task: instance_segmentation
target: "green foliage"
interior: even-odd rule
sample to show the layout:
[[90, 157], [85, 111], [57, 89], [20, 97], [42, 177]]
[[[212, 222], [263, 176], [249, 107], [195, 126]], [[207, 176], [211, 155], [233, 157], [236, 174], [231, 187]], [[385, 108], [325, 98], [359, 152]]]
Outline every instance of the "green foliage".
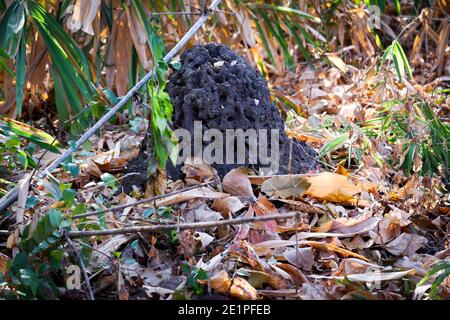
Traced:
[[433, 299], [437, 298], [437, 295], [439, 287], [442, 284], [446, 278], [450, 276], [450, 262], [448, 261], [441, 261], [433, 267], [417, 285], [417, 286], [421, 286], [422, 285], [426, 282], [434, 275], [436, 276], [432, 284], [429, 294], [429, 299]]
[[0, 116], [0, 134], [2, 135], [9, 136], [14, 135], [25, 139], [53, 152], [59, 152], [57, 148], [62, 146], [55, 138], [43, 131], [30, 126], [24, 123]]
[[207, 272], [201, 269], [197, 268], [196, 267], [192, 268], [186, 263], [185, 262], [182, 266], [182, 272], [186, 274], [187, 274], [187, 282], [188, 288], [192, 290], [196, 295], [203, 295], [204, 291], [203, 286], [197, 281], [200, 280], [204, 280], [208, 279], [208, 276]]
[[436, 115], [428, 103], [421, 103], [416, 106], [419, 115], [418, 119], [427, 126], [430, 131], [429, 136], [422, 139], [419, 144], [423, 162], [422, 173], [425, 174], [437, 174], [442, 176], [447, 184], [450, 183], [449, 179], [450, 171], [450, 126], [442, 122]]
[[30, 225], [26, 226], [23, 232], [23, 237], [19, 244], [20, 251], [10, 263], [9, 270], [4, 279], [11, 291], [6, 298], [15, 299], [56, 299], [57, 287], [51, 275], [56, 271], [62, 269], [64, 253], [63, 246], [63, 232], [70, 230], [71, 221], [63, 216], [62, 212], [52, 209], [45, 216], [38, 221], [34, 229]]
[[381, 63], [384, 63], [386, 61], [393, 61], [395, 69], [400, 81], [401, 81], [406, 72], [411, 79], [412, 77], [412, 70], [407, 59], [403, 49], [399, 42], [396, 40], [394, 40], [391, 45], [387, 47], [381, 59]]
[[148, 176], [155, 176], [157, 172], [158, 167], [164, 169], [169, 158], [174, 162], [176, 161], [176, 143], [173, 138], [170, 126], [172, 116], [173, 108], [168, 95], [164, 90], [166, 83], [166, 74], [168, 70], [168, 65], [163, 61], [164, 47], [164, 40], [158, 35], [159, 27], [158, 19], [153, 19], [149, 22], [146, 17], [144, 10], [140, 1], [131, 1], [132, 7], [139, 20], [144, 27], [152, 55], [154, 68], [154, 76], [148, 83], [147, 87], [149, 100], [151, 101], [150, 119], [149, 128], [151, 141], [148, 144], [152, 147], [150, 151], [153, 156], [149, 161], [147, 170]]

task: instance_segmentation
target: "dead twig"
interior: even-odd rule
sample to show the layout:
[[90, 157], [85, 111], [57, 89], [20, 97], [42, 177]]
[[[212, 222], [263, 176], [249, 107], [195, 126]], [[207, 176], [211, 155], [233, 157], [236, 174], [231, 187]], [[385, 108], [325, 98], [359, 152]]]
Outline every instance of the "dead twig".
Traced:
[[200, 222], [192, 223], [171, 224], [163, 225], [141, 226], [120, 228], [103, 230], [79, 231], [72, 231], [68, 232], [68, 236], [72, 238], [77, 238], [93, 236], [99, 236], [145, 232], [172, 230], [181, 230], [201, 228], [203, 229], [212, 228], [219, 226], [232, 225], [238, 225], [253, 222], [258, 222], [281, 219], [286, 219], [294, 217], [298, 215], [298, 212], [288, 212], [290, 213], [268, 215], [245, 218], [240, 218], [228, 220]]
[[95, 299], [89, 279], [83, 260], [80, 254], [75, 246], [73, 242], [68, 235], [67, 232], [64, 232], [64, 237], [74, 253], [74, 254], [79, 262], [80, 267], [82, 271], [89, 297], [90, 300], [95, 300]]
[[97, 215], [108, 212], [112, 212], [118, 210], [124, 209], [128, 207], [134, 206], [145, 203], [151, 202], [167, 197], [196, 189], [206, 186], [212, 182], [207, 182], [198, 185], [179, 190], [164, 194], [155, 196], [150, 198], [139, 200], [134, 202], [105, 209], [89, 212], [86, 213], [73, 216], [72, 219], [76, 219], [81, 218]]

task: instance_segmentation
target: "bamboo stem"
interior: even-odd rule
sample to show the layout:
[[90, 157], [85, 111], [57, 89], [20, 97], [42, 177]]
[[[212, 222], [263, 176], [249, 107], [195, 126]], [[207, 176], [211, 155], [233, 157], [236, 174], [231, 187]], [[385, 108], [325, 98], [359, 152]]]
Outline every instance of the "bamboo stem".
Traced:
[[[118, 103], [112, 108], [88, 130], [75, 142], [74, 146], [69, 148], [52, 163], [39, 174], [38, 178], [43, 179], [59, 166], [60, 164], [74, 152], [105, 124], [129, 101], [130, 101], [137, 92], [141, 88], [153, 77], [155, 71], [152, 69], [132, 88], [128, 91], [126, 95], [122, 97]], [[221, 1], [222, 0], [214, 0], [209, 7], [196, 22], [180, 40], [164, 57], [164, 60], [167, 64], [187, 43], [192, 37], [201, 27], [208, 18], [211, 12], [217, 8]], [[0, 212], [5, 209], [17, 200], [19, 192], [19, 188], [16, 186], [0, 200]]]

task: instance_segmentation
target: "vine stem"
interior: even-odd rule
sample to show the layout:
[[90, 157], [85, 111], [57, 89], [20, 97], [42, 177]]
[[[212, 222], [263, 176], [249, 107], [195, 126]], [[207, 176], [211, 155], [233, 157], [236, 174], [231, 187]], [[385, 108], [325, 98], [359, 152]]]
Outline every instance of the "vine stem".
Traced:
[[[49, 175], [54, 170], [66, 159], [74, 152], [105, 124], [129, 101], [133, 98], [138, 91], [140, 89], [151, 79], [152, 79], [155, 73], [155, 69], [154, 68], [149, 72], [128, 91], [126, 95], [122, 97], [118, 103], [112, 108], [76, 141], [74, 145], [65, 150], [59, 157], [39, 174], [38, 178], [42, 179]], [[168, 63], [188, 42], [203, 25], [213, 11], [217, 8], [221, 1], [222, 0], [214, 0], [208, 8], [208, 10], [205, 10], [202, 15], [180, 40], [163, 58], [164, 62]], [[19, 192], [19, 188], [16, 186], [0, 200], [0, 210], [1, 212], [17, 200]]]

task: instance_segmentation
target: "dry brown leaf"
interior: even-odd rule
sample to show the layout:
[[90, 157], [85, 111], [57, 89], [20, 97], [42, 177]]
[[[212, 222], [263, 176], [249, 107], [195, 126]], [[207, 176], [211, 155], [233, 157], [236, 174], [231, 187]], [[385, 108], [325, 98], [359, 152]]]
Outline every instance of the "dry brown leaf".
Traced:
[[[260, 194], [256, 202], [251, 204], [251, 206], [254, 210], [254, 211], [257, 216], [261, 216], [279, 213], [276, 207], [266, 198], [261, 194]], [[278, 223], [274, 220], [267, 220], [269, 221], [260, 222], [256, 222], [254, 223], [255, 225], [262, 224], [266, 230], [273, 232], [277, 232]]]
[[290, 264], [284, 263], [278, 263], [276, 266], [288, 273], [291, 277], [294, 282], [298, 285], [302, 285], [304, 283], [308, 283], [309, 281], [305, 274], [300, 270], [294, 266]]
[[167, 206], [186, 201], [199, 198], [202, 199], [211, 199], [224, 198], [229, 196], [229, 194], [215, 191], [209, 188], [205, 187], [200, 188], [186, 191], [163, 198], [155, 201], [155, 205], [158, 207], [163, 206]]
[[338, 218], [334, 220], [328, 222], [324, 224], [319, 227], [314, 229], [315, 232], [323, 233], [324, 232], [336, 232], [342, 234], [346, 234], [353, 235], [365, 233], [375, 229], [378, 225], [381, 218], [376, 217], [372, 217], [373, 212], [368, 212], [355, 218]]
[[129, 291], [127, 286], [125, 283], [125, 281], [121, 271], [119, 270], [118, 274], [117, 275], [117, 295], [119, 300], [129, 300]]
[[287, 287], [287, 282], [281, 277], [277, 275], [268, 273], [263, 271], [252, 270], [244, 269], [239, 270], [245, 272], [248, 276], [248, 281], [252, 287], [257, 288], [262, 288], [266, 285], [268, 285], [274, 289], [283, 289]]
[[254, 199], [255, 197], [248, 176], [239, 169], [234, 169], [225, 175], [222, 182], [223, 184], [224, 191], [236, 196], [244, 197], [248, 197]]
[[129, 35], [129, 29], [127, 23], [127, 16], [125, 12], [119, 12], [118, 15], [117, 23], [113, 24], [114, 32], [114, 36], [112, 35], [110, 54], [114, 56], [113, 62], [115, 66], [115, 84], [118, 96], [122, 96], [125, 95], [129, 87], [130, 63], [123, 63], [123, 61], [131, 61], [132, 48], [133, 44], [132, 38]]
[[184, 210], [183, 215], [185, 221], [189, 223], [193, 222], [197, 222], [218, 221], [222, 219], [223, 219], [222, 215], [219, 213], [210, 209], [206, 204], [200, 201], [199, 201], [198, 205], [186, 210]]
[[307, 247], [305, 248], [290, 248], [286, 250], [283, 254], [287, 261], [292, 264], [298, 267], [307, 271], [311, 271], [313, 264], [314, 266], [315, 260], [315, 256], [313, 251], [311, 247]]
[[402, 233], [401, 235], [387, 244], [383, 246], [386, 250], [395, 255], [404, 255], [409, 256], [413, 255], [416, 251], [429, 242], [425, 237], [415, 234]]
[[239, 199], [238, 197], [232, 196], [228, 196], [230, 197], [219, 198], [214, 200], [212, 204], [212, 208], [222, 214], [224, 218], [227, 218], [245, 207]]
[[361, 255], [339, 247], [333, 244], [329, 243], [312, 241], [306, 241], [305, 243], [309, 244], [311, 246], [320, 250], [324, 250], [338, 253], [344, 257], [354, 257], [365, 261], [369, 261], [367, 258]]
[[128, 25], [131, 37], [135, 48], [140, 61], [142, 65], [146, 70], [150, 67], [151, 63], [148, 52], [147, 41], [146, 34], [144, 29], [134, 11], [128, 6], [126, 6], [126, 12], [128, 20]]
[[253, 287], [244, 279], [240, 277], [234, 277], [232, 285], [230, 289], [230, 295], [235, 298], [237, 299], [244, 300], [256, 300], [259, 298], [257, 290]]
[[342, 280], [347, 279], [354, 282], [368, 282], [389, 281], [403, 278], [406, 276], [415, 274], [415, 269], [410, 270], [393, 272], [371, 272], [359, 274], [348, 274], [344, 276], [335, 277], [333, 276], [329, 276], [311, 275], [311, 277], [318, 279], [337, 279]]
[[324, 172], [314, 176], [306, 178], [311, 185], [304, 194], [323, 201], [350, 203], [355, 202], [354, 196], [362, 191], [361, 184], [351, 182], [347, 177], [334, 173]]
[[261, 186], [261, 191], [271, 196], [275, 196], [283, 198], [293, 197], [297, 197], [302, 195], [309, 188], [310, 184], [306, 178], [298, 176], [293, 175], [291, 176], [275, 176], [263, 182]]
[[185, 175], [185, 181], [187, 185], [195, 185], [201, 182], [206, 182], [214, 178], [217, 174], [217, 170], [209, 164], [197, 158], [190, 158], [185, 160], [184, 165], [181, 170]]
[[209, 280], [212, 289], [221, 294], [226, 294], [230, 288], [232, 283], [230, 278], [227, 272], [223, 270], [220, 271], [220, 272], [215, 275], [211, 277], [210, 282]]
[[326, 55], [330, 62], [339, 69], [342, 73], [346, 73], [347, 71], [347, 66], [343, 60], [337, 55], [333, 53], [327, 53]]

